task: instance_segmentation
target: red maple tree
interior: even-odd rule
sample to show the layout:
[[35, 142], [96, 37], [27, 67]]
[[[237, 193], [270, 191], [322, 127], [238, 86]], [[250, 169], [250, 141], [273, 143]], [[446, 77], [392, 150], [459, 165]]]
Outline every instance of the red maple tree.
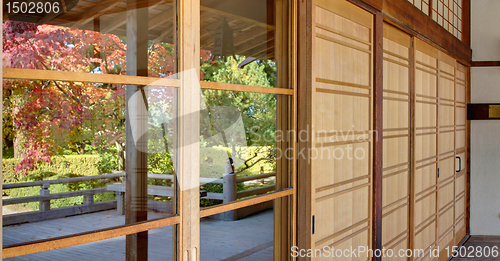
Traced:
[[[12, 121], [12, 132], [17, 138], [21, 138], [25, 157], [16, 168], [16, 172], [34, 168], [36, 164], [42, 161], [50, 162], [50, 156], [60, 154], [63, 148], [83, 153], [84, 146], [88, 144], [102, 144], [110, 146], [117, 141], [124, 142], [125, 100], [125, 86], [113, 84], [69, 82], [35, 80], [3, 80], [4, 112]], [[37, 25], [31, 23], [7, 20], [3, 27], [3, 67], [109, 74], [126, 74], [126, 38], [111, 34], [101, 34], [97, 32], [50, 25]], [[152, 77], [167, 77], [173, 74], [175, 63], [174, 48], [172, 44], [150, 42], [148, 62], [149, 64], [148, 75]], [[166, 92], [158, 92], [168, 96], [173, 94]]]

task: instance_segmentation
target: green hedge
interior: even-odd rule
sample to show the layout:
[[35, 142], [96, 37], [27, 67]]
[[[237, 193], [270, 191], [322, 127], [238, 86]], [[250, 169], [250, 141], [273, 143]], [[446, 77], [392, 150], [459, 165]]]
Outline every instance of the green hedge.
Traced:
[[72, 173], [83, 176], [91, 176], [100, 174], [99, 168], [102, 158], [98, 155], [70, 155], [66, 156], [56, 156], [51, 158], [53, 164], [47, 163], [38, 164], [36, 169], [23, 174], [15, 173], [14, 168], [22, 159], [2, 159], [3, 171], [3, 184], [8, 184], [21, 182], [25, 182], [29, 179], [35, 179], [30, 181], [36, 180], [36, 176], [42, 173], [50, 172], [55, 173]]
[[[2, 161], [3, 167], [3, 184], [48, 180], [76, 177], [97, 175], [101, 174], [99, 168], [102, 160], [99, 155], [69, 155], [67, 156], [56, 156], [51, 158], [53, 164], [47, 163], [40, 163], [35, 170], [28, 171], [27, 173], [15, 173], [14, 168], [22, 159], [5, 159]], [[107, 184], [98, 180], [85, 182], [62, 184], [55, 184], [50, 186], [50, 190], [51, 194], [88, 189], [102, 187]], [[32, 196], [39, 195], [40, 191], [40, 187], [28, 187], [26, 188], [21, 188], [5, 190], [3, 192], [13, 198]], [[51, 207], [55, 208], [82, 204], [83, 196], [77, 197], [51, 200]], [[95, 202], [97, 202], [114, 199], [115, 197], [114, 193], [109, 193], [99, 194], [95, 196]], [[29, 202], [31, 203], [19, 204], [19, 205], [30, 208], [34, 210], [38, 210], [39, 202]], [[108, 183], [118, 181], [116, 180], [109, 180]]]

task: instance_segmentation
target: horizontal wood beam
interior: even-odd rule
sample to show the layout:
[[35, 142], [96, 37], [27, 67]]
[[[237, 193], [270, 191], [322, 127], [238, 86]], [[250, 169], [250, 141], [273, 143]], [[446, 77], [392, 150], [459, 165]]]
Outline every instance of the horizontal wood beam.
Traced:
[[[100, 74], [80, 72], [57, 71], [47, 70], [21, 69], [17, 68], [3, 68], [3, 79], [45, 80], [57, 81], [76, 82], [106, 83], [117, 84], [148, 85], [170, 87], [180, 87], [180, 83], [178, 79], [159, 78], [123, 75], [105, 74]], [[201, 81], [200, 84], [202, 89], [208, 89], [232, 91], [252, 92], [259, 93], [264, 93], [280, 95], [293, 95], [293, 89], [281, 88], [263, 87], [246, 85], [222, 83]], [[3, 187], [11, 185], [14, 186], [17, 184], [7, 184]], [[51, 181], [43, 181], [49, 183]]]
[[200, 214], [200, 218], [209, 216], [225, 212], [231, 210], [233, 210], [261, 203], [279, 198], [289, 196], [293, 194], [293, 189], [289, 188], [290, 189], [285, 189], [280, 191], [268, 193], [250, 198], [231, 202], [205, 208], [201, 209]]
[[4, 246], [2, 254], [2, 258], [7, 258], [35, 253], [52, 250], [78, 245], [89, 243], [136, 233], [172, 225], [179, 223], [179, 216], [172, 216], [174, 217], [161, 218], [149, 220], [128, 225], [123, 225], [114, 227], [91, 231], [81, 233], [29, 242]]
[[20, 183], [4, 184], [2, 185], [2, 189], [9, 189], [27, 187], [41, 186], [45, 184], [61, 184], [88, 181], [102, 179], [108, 179], [112, 178], [125, 177], [127, 173], [123, 172], [115, 172], [117, 173], [89, 176], [77, 177], [52, 180], [37, 181]]
[[467, 120], [500, 120], [500, 103], [495, 103], [497, 104], [468, 104], [467, 107]]
[[439, 47], [446, 53], [456, 58], [466, 64], [470, 64], [472, 55], [471, 48], [461, 41], [421, 11], [408, 1], [394, 0], [383, 0], [383, 6], [382, 11], [385, 17], [384, 20], [402, 29], [415, 36], [419, 36], [430, 43]]
[[3, 78], [8, 79], [42, 80], [56, 81], [75, 82], [105, 83], [116, 84], [145, 85], [149, 85], [169, 87], [179, 87], [180, 83], [178, 79], [158, 78], [126, 75], [106, 74], [102, 74], [83, 72], [57, 71], [47, 70], [21, 69], [19, 68], [3, 68]]
[[500, 61], [472, 61], [471, 63], [471, 67], [491, 67], [500, 66]]
[[[393, 25], [413, 36], [417, 36], [431, 44], [442, 49], [446, 53], [460, 60], [464, 64], [469, 65], [471, 61], [472, 52], [469, 46], [457, 38], [420, 10], [408, 1], [404, 0], [347, 0], [369, 11], [375, 10], [380, 11], [384, 14], [384, 21]], [[469, 20], [465, 19], [462, 21], [466, 22]], [[367, 4], [370, 8], [367, 9]], [[462, 36], [467, 38], [467, 35]]]
[[203, 81], [199, 83], [201, 84], [201, 89], [211, 89], [218, 90], [235, 91], [248, 92], [263, 93], [281, 95], [293, 95], [294, 91], [291, 89], [282, 88], [264, 87], [245, 85], [224, 83], [210, 82]]
[[267, 193], [276, 189], [276, 185], [267, 185], [269, 186], [265, 186], [247, 190], [243, 191], [237, 193], [237, 199], [239, 199], [252, 196], [259, 195]]

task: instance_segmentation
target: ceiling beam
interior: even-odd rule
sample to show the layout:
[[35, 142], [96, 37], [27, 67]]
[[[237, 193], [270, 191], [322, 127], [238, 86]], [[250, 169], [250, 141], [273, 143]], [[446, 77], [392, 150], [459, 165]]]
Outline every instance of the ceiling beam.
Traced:
[[[109, 33], [117, 28], [121, 27], [122, 25], [126, 24], [126, 16], [123, 15], [123, 13], [118, 13], [113, 19], [105, 28], [101, 30], [101, 33], [104, 34]], [[164, 18], [164, 12], [163, 12], [151, 19], [148, 24], [150, 30], [162, 24], [168, 20]], [[150, 11], [160, 5], [165, 3], [165, 0], [163, 0], [149, 7]], [[162, 18], [163, 16], [163, 23], [162, 23], [160, 18]], [[170, 0], [166, 1], [170, 3]], [[171, 10], [173, 9], [168, 9]]]
[[89, 9], [80, 16], [78, 20], [80, 20], [74, 23], [71, 28], [72, 29], [77, 29], [91, 21], [95, 18], [114, 8], [116, 6], [123, 2], [123, 0], [106, 0], [104, 1], [99, 3]]
[[101, 31], [102, 34], [106, 34], [120, 27], [126, 23], [126, 16], [125, 16], [122, 14], [118, 13], [112, 21], [103, 29]]
[[229, 18], [234, 19], [248, 23], [253, 24], [270, 29], [274, 29], [274, 25], [269, 23], [267, 20], [267, 12], [270, 12], [274, 10], [268, 10], [267, 1], [263, 0], [250, 0], [242, 1], [220, 0], [201, 0], [201, 10]]
[[274, 40], [274, 37], [270, 38], [269, 39], [267, 35], [263, 35], [263, 36], [258, 37], [253, 40], [243, 44], [236, 46], [235, 47], [235, 53], [239, 54], [254, 49], [259, 46], [266, 44], [270, 41]]
[[[233, 40], [234, 46], [238, 46], [262, 36], [267, 36], [267, 35], [269, 31], [264, 28], [252, 26], [252, 27], [245, 32], [241, 34], [236, 35]], [[211, 40], [213, 41], [209, 41], [210, 39], [205, 39], [202, 41], [202, 45], [201, 49], [205, 49], [205, 50], [213, 46], [214, 42], [213, 42], [214, 37], [212, 35]]]
[[170, 35], [171, 36], [166, 39], [172, 39], [173, 37], [172, 38], [173, 31], [175, 27], [173, 26], [171, 26], [168, 30], [164, 30], [162, 34], [161, 32], [161, 35], [153, 39], [153, 43], [157, 43], [161, 41], [166, 38], [166, 37]]

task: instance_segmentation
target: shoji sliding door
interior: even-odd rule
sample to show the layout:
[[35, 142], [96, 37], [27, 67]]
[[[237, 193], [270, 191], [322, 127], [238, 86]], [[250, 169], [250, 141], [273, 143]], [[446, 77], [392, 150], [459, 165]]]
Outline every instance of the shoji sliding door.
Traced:
[[[392, 250], [393, 256], [382, 256], [383, 260], [437, 261], [446, 259], [452, 245], [457, 244], [465, 234], [465, 216], [466, 106], [466, 69], [453, 58], [431, 45], [388, 24], [383, 25], [382, 148], [382, 202], [374, 200], [380, 195], [374, 185], [376, 177], [374, 151], [378, 144], [373, 138], [373, 131], [378, 114], [373, 76], [379, 67], [374, 64], [374, 19], [372, 14], [346, 1], [317, 0], [312, 17], [312, 88], [303, 93], [309, 94], [307, 116], [310, 121], [311, 140], [307, 159], [311, 169], [310, 199], [312, 235], [310, 245], [312, 249], [319, 251], [332, 248], [344, 250], [364, 246], [373, 249], [380, 241], [373, 242], [371, 238], [378, 238], [377, 229], [371, 222], [376, 221], [381, 207], [382, 228], [381, 245], [384, 250]], [[366, 256], [345, 256], [335, 259], [326, 255], [325, 260], [366, 260]], [[404, 257], [409, 249], [414, 250], [413, 257]], [[440, 249], [438, 259], [436, 247]], [[319, 255], [315, 251], [313, 259]]]
[[439, 59], [438, 92], [439, 96], [438, 115], [438, 150], [439, 154], [438, 173], [438, 202], [437, 206], [438, 214], [437, 245], [445, 256], [446, 253], [445, 247], [449, 246], [452, 247], [454, 243], [454, 210], [455, 168], [455, 100], [455, 68], [456, 60], [439, 51]]
[[438, 150], [437, 146], [438, 132], [438, 50], [417, 39], [414, 42], [415, 72], [415, 116], [413, 129], [415, 141], [414, 147], [413, 200], [414, 210], [413, 215], [414, 235], [413, 249], [425, 249], [425, 258], [415, 260], [433, 260], [429, 257], [430, 247], [436, 247], [437, 221], [437, 192]]
[[[360, 246], [371, 246], [371, 224], [372, 158], [371, 150], [372, 108], [372, 33], [373, 15], [345, 1], [336, 1], [318, 0], [314, 12], [313, 59], [312, 122], [312, 145], [310, 158], [312, 166], [312, 208], [313, 222], [312, 249], [328, 247], [339, 249], [348, 249]], [[340, 257], [334, 260], [366, 260], [366, 257]], [[331, 256], [324, 260], [332, 260]]]
[[457, 64], [455, 82], [455, 152], [456, 156], [455, 161], [455, 167], [456, 171], [455, 176], [455, 244], [458, 244], [461, 239], [466, 235], [466, 223], [465, 219], [466, 211], [466, 174], [467, 172], [466, 167], [467, 161], [466, 152], [467, 154], [466, 141], [467, 134], [466, 127], [466, 94], [467, 68], [461, 64]]
[[415, 158], [413, 184], [414, 194], [414, 242], [413, 249], [425, 249], [425, 256], [414, 260], [435, 260], [429, 254], [429, 250], [439, 247], [440, 252], [438, 260], [446, 260], [453, 246], [457, 244], [465, 235], [465, 205], [466, 197], [465, 193], [466, 151], [466, 67], [460, 64], [453, 58], [433, 47], [417, 39], [415, 39], [415, 119], [414, 128], [415, 146], [414, 154]]
[[[389, 25], [384, 24], [384, 35], [383, 46], [384, 50], [383, 75], [383, 188], [382, 230], [383, 248], [393, 250], [395, 254], [401, 249], [409, 249], [410, 237], [409, 223], [410, 193], [410, 88], [410, 47], [411, 41], [410, 36]], [[403, 258], [386, 258], [392, 260], [407, 260]]]

